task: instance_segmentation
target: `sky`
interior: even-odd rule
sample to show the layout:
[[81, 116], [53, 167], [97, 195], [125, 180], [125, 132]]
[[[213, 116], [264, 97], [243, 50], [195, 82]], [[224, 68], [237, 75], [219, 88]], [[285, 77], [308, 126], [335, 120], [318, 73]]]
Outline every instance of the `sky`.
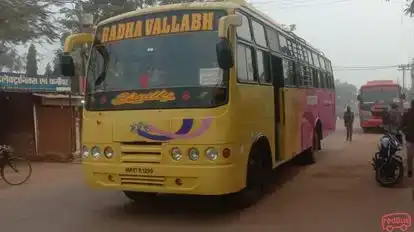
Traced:
[[[411, 63], [411, 59], [414, 58], [414, 19], [404, 15], [403, 10], [407, 3], [403, 0], [392, 0], [388, 3], [384, 0], [249, 0], [255, 7], [269, 16], [279, 23], [288, 25], [295, 24], [296, 28], [295, 33], [320, 50], [332, 61], [333, 67], [364, 66], [388, 66]], [[359, 86], [369, 80], [380, 79], [394, 80], [402, 84], [402, 72], [393, 67], [388, 69], [349, 71], [335, 70], [335, 78]], [[47, 63], [52, 61], [54, 49], [58, 48], [59, 44], [44, 44], [37, 47], [40, 55], [39, 73], [43, 73]], [[410, 86], [411, 80], [409, 71], [406, 71], [406, 87]], [[22, 53], [26, 52], [28, 48], [21, 48]]]

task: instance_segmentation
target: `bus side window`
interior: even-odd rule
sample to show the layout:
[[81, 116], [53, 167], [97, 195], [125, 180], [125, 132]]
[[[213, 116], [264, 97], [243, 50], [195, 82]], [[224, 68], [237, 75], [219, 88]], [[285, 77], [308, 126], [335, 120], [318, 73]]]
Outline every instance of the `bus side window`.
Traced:
[[252, 49], [251, 47], [240, 44], [238, 44], [237, 47], [237, 76], [239, 81], [244, 82], [254, 82], [255, 80], [252, 55]]
[[272, 82], [271, 76], [270, 73], [270, 61], [268, 52], [262, 51], [264, 50], [257, 49], [256, 52], [256, 62], [258, 74], [258, 78], [260, 83], [269, 84], [273, 83]]
[[296, 70], [294, 61], [285, 59], [283, 59], [283, 69], [284, 85], [287, 86], [297, 86], [296, 74]]
[[316, 88], [320, 88], [320, 76], [317, 70], [313, 68], [310, 69], [312, 69], [313, 79], [313, 87]]
[[327, 75], [330, 82], [330, 89], [334, 90], [335, 89], [335, 85], [333, 75], [330, 73], [327, 74]]
[[325, 71], [324, 74], [326, 83], [326, 87], [327, 89], [331, 89], [331, 82], [329, 76]]
[[300, 65], [300, 79], [299, 83], [301, 87], [307, 87], [305, 88], [312, 87], [312, 72], [310, 68], [305, 65]]
[[271, 55], [271, 71], [272, 75], [271, 75], [274, 81], [274, 85], [277, 87], [282, 87], [284, 82], [284, 74], [283, 61], [280, 57], [273, 55]]
[[323, 71], [318, 71], [318, 72], [320, 76], [320, 84], [321, 82], [320, 88], [325, 88], [326, 90], [327, 86], [327, 85], [325, 73], [321, 72]]
[[296, 56], [295, 55], [296, 50], [295, 52], [295, 50], [296, 46], [294, 42], [292, 40], [288, 39], [287, 38], [287, 42], [288, 54], [286, 54], [292, 57]]
[[263, 47], [267, 47], [267, 43], [264, 26], [258, 22], [254, 20], [252, 20], [252, 26], [254, 39], [257, 45], [259, 45]]
[[266, 28], [267, 36], [270, 49], [277, 52], [280, 52], [279, 39], [277, 32], [275, 30], [268, 28]]
[[248, 41], [252, 41], [252, 33], [251, 33], [249, 20], [246, 15], [242, 14], [239, 12], [235, 13], [242, 16], [242, 25], [236, 29], [237, 31], [237, 35], [238, 37]]
[[313, 65], [313, 59], [312, 54], [310, 50], [306, 49], [306, 51], [308, 55], [308, 63], [312, 65]]
[[317, 67], [318, 68], [320, 68], [320, 65], [318, 55], [316, 53], [312, 53], [313, 61], [313, 65]]

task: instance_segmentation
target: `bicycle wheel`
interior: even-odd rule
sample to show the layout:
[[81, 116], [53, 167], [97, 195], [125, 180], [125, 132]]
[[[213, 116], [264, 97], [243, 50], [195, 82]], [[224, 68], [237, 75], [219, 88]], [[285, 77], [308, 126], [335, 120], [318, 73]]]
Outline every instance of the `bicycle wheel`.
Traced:
[[9, 162], [10, 160], [10, 164], [6, 163], [2, 169], [0, 174], [3, 179], [7, 184], [12, 185], [20, 185], [26, 182], [30, 177], [32, 173], [32, 169], [30, 161], [22, 157], [10, 157]]

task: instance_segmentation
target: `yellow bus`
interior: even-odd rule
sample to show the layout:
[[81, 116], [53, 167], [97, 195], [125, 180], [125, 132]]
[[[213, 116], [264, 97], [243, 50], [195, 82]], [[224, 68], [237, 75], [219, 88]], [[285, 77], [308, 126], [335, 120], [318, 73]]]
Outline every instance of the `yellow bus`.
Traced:
[[232, 2], [209, 2], [176, 4], [138, 10], [113, 17], [99, 23], [94, 34], [73, 34], [66, 39], [64, 53], [61, 58], [61, 66], [64, 76], [74, 76], [74, 63], [70, 54], [76, 44], [91, 43], [87, 72], [82, 134], [84, 175], [88, 184], [93, 187], [122, 190], [129, 199], [136, 200], [154, 196], [159, 193], [230, 196], [239, 202], [247, 205], [260, 199], [273, 169], [284, 162], [296, 157], [303, 163], [315, 163], [315, 152], [321, 148], [320, 141], [335, 129], [335, 101], [332, 69], [329, 60], [319, 51], [291, 32], [286, 30], [244, 1]]

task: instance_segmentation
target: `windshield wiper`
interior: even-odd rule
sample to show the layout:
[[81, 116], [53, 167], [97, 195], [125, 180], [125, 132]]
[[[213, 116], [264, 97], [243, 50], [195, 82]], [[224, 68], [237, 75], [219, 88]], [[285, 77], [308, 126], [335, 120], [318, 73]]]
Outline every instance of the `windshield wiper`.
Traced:
[[95, 88], [101, 84], [105, 80], [107, 71], [106, 72], [107, 66], [107, 64], [109, 60], [109, 54], [105, 46], [101, 46], [99, 45], [103, 45], [99, 39], [95, 39], [94, 48], [102, 55], [104, 62], [103, 66], [104, 66], [102, 73], [99, 75], [95, 82]]

